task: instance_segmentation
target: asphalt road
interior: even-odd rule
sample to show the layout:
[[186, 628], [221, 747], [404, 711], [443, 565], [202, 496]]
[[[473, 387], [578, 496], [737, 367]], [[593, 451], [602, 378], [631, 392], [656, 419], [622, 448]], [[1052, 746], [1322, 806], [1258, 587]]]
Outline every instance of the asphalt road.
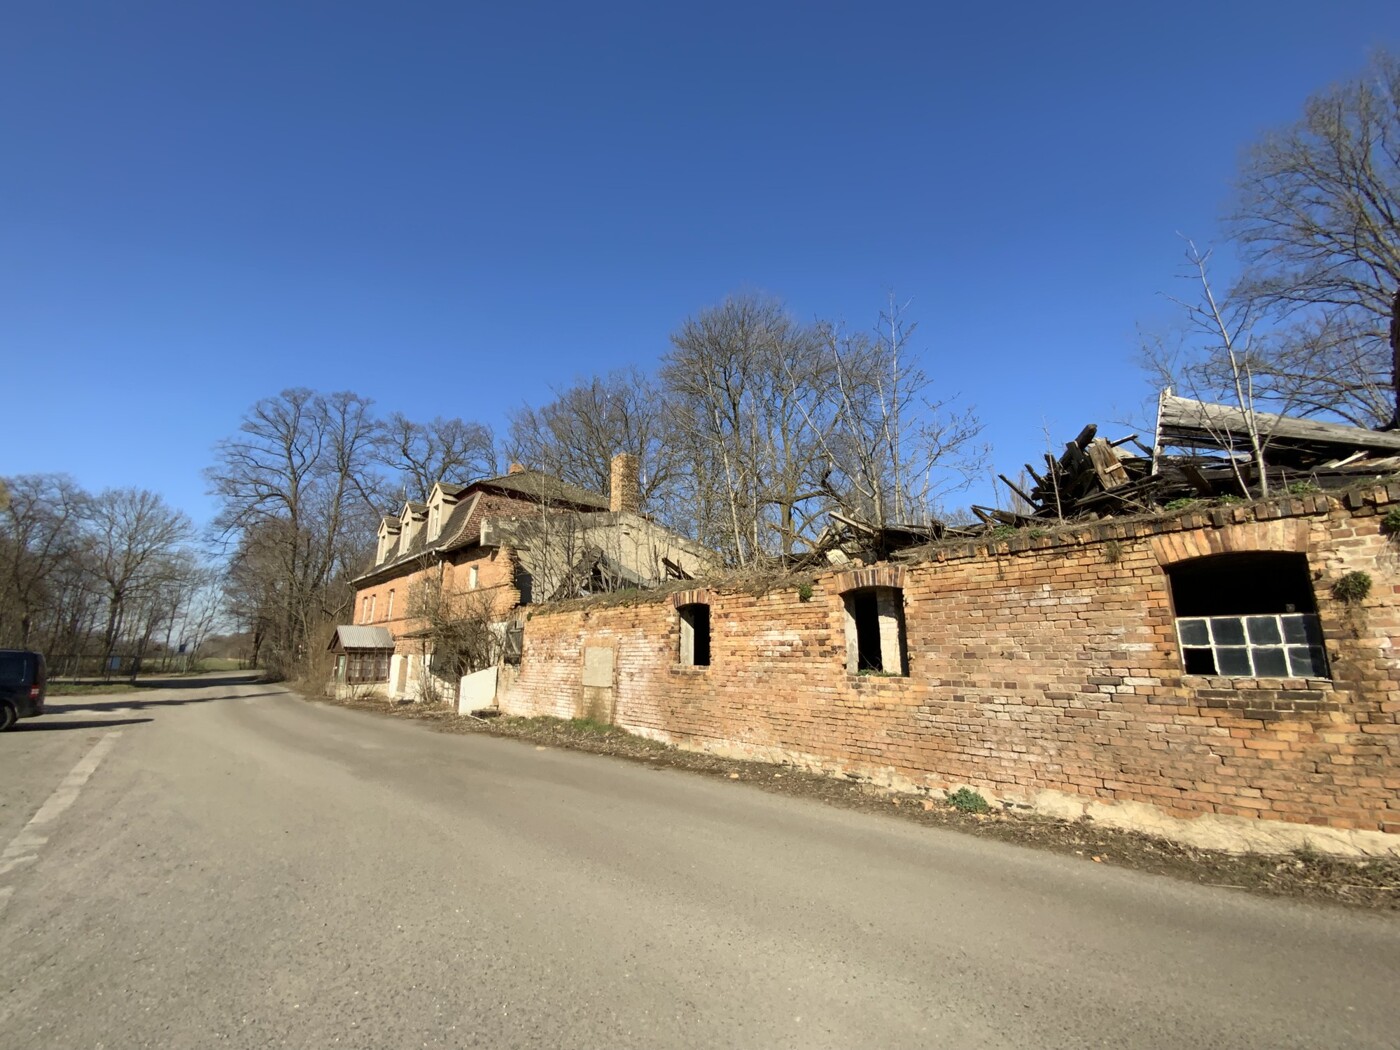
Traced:
[[458, 736], [294, 698], [274, 687], [212, 679], [196, 689], [155, 689], [100, 699], [54, 700], [57, 713], [0, 736], [0, 1048], [363, 1047], [835, 1048], [972, 1047], [1394, 1047], [1400, 1044], [1400, 923], [1390, 917], [1253, 898], [767, 794], [742, 784], [480, 736]]

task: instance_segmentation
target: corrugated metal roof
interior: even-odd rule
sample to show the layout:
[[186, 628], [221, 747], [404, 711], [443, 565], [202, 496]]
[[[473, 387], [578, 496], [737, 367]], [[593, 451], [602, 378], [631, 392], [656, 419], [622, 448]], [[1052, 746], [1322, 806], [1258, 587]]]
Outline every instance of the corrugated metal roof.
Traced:
[[340, 647], [347, 650], [354, 649], [394, 649], [393, 636], [387, 628], [380, 626], [354, 625], [338, 625], [331, 641], [331, 648], [335, 647], [338, 641]]

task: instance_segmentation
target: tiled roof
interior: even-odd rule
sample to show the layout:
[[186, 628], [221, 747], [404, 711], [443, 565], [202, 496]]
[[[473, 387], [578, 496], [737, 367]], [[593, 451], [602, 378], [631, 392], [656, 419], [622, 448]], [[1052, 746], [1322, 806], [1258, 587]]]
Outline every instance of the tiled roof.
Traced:
[[[606, 509], [609, 502], [602, 497], [540, 471], [526, 470], [498, 477], [479, 480], [464, 487], [438, 482], [445, 494], [459, 496], [433, 540], [428, 541], [426, 525], [418, 529], [406, 548], [397, 550], [386, 562], [367, 566], [357, 579], [400, 567], [427, 553], [457, 550], [479, 541], [481, 522], [484, 516], [527, 512], [541, 506], [575, 510]], [[411, 502], [405, 505], [416, 511], [426, 510], [425, 505]]]
[[474, 482], [470, 488], [484, 487], [518, 493], [538, 503], [564, 503], [580, 509], [607, 509], [610, 505], [608, 499], [546, 473], [534, 470], [523, 470], [515, 473]]

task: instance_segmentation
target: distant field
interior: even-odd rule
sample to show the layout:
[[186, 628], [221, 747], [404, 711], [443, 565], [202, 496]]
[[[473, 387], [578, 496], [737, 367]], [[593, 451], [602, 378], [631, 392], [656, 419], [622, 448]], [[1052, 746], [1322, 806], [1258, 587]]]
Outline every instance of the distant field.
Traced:
[[241, 670], [245, 669], [243, 661], [233, 658], [206, 658], [197, 661], [197, 670], [203, 672]]

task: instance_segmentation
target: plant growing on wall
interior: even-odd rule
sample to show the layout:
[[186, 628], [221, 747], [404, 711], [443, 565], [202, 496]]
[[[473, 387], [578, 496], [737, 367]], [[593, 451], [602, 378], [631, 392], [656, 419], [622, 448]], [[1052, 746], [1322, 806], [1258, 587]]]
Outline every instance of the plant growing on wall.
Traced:
[[984, 796], [978, 792], [967, 787], [960, 787], [955, 791], [948, 794], [947, 800], [950, 805], [962, 812], [969, 813], [987, 813], [990, 809], [990, 805]]
[[1357, 571], [1353, 571], [1342, 576], [1333, 585], [1332, 591], [1334, 598], [1353, 606], [1358, 605], [1369, 595], [1372, 584], [1372, 580], [1368, 573]]
[[1380, 524], [1381, 532], [1387, 536], [1393, 539], [1400, 534], [1400, 508], [1391, 508], [1382, 518]]

